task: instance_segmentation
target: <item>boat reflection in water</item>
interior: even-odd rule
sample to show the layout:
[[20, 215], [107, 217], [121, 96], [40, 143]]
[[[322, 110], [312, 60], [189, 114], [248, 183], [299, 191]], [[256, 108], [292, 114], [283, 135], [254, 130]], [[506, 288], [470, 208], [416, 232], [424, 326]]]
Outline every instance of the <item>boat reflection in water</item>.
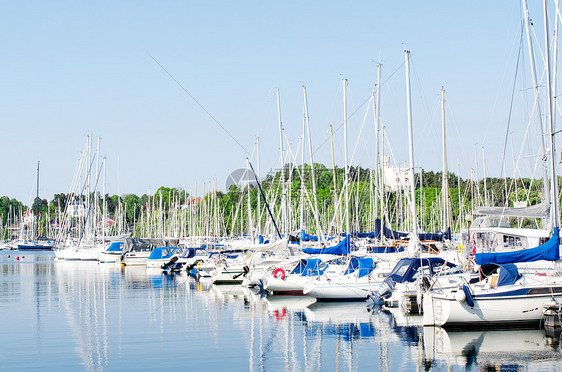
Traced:
[[492, 370], [517, 370], [517, 366], [523, 365], [530, 370], [546, 370], [556, 367], [560, 368], [560, 334], [549, 336], [541, 329], [515, 329], [493, 330], [487, 329], [470, 331], [452, 330], [447, 330], [437, 327], [425, 327], [423, 339], [426, 359], [429, 361], [442, 360], [454, 365], [463, 366], [467, 369], [474, 368]]
[[[314, 371], [323, 370], [419, 370], [506, 369], [562, 369], [559, 334], [545, 335], [540, 330], [482, 331], [459, 332], [420, 326], [417, 318], [375, 309], [369, 312], [364, 302], [344, 303], [317, 303], [309, 296], [265, 296], [237, 285], [218, 285], [196, 280], [184, 274], [170, 275], [140, 267], [125, 267], [84, 262], [57, 262], [28, 257], [17, 262], [0, 255], [0, 263], [3, 274], [0, 278], [0, 316], [11, 321], [4, 323], [3, 330], [12, 337], [0, 338], [0, 347], [3, 351], [2, 366], [7, 370], [40, 368], [102, 370], [176, 368], [195, 370], [212, 370], [223, 369], [245, 371], [290, 370]], [[24, 358], [23, 350], [36, 350], [37, 358]]]

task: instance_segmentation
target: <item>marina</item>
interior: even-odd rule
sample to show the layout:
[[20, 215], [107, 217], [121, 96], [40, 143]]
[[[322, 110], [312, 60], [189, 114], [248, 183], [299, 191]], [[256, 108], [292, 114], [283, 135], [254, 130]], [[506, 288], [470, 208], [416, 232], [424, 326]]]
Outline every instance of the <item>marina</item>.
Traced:
[[172, 276], [164, 274], [159, 270], [84, 262], [56, 262], [52, 253], [44, 252], [27, 253], [17, 262], [4, 251], [0, 255], [2, 275], [0, 283], [0, 311], [5, 336], [0, 343], [2, 370], [36, 370], [48, 365], [51, 369], [118, 370], [150, 370], [162, 368], [186, 368], [192, 370], [217, 370], [224, 369], [242, 371], [293, 370], [311, 371], [324, 370], [479, 370], [561, 370], [560, 335], [549, 335], [537, 328], [457, 331], [423, 326], [419, 317], [395, 315], [390, 311], [369, 312], [364, 302], [317, 303], [308, 296], [261, 296], [238, 285], [214, 285], [204, 280], [198, 281], [183, 274]]
[[0, 370], [110, 371], [175, 369], [201, 371], [562, 371], [562, 269], [561, 248], [562, 152], [556, 140], [561, 131], [559, 33], [562, 17], [558, 1], [473, 4], [358, 4], [271, 3], [181, 2], [99, 5], [49, 6], [33, 0], [33, 7], [7, 6], [6, 30], [18, 29], [29, 41], [6, 39], [8, 58], [0, 71], [7, 132], [0, 150], [0, 303]]

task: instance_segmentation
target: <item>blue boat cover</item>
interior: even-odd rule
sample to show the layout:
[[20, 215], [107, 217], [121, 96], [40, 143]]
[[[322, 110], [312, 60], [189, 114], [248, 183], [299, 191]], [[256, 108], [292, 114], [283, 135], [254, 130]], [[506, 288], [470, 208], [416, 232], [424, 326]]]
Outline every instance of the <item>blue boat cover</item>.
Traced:
[[124, 242], [112, 242], [106, 251], [107, 252], [121, 252], [123, 248]]
[[434, 275], [440, 270], [441, 266], [445, 264], [449, 267], [455, 267], [455, 265], [438, 257], [428, 257], [426, 258], [402, 258], [395, 266], [387, 278], [389, 278], [396, 283], [411, 282], [415, 281], [415, 275], [420, 267], [428, 267], [429, 269], [430, 275]]
[[371, 258], [366, 258], [352, 257], [350, 261], [349, 265], [344, 274], [345, 275], [352, 273], [358, 270], [358, 277], [360, 278], [364, 276], [368, 275], [372, 272], [375, 267], [374, 260]]
[[319, 265], [323, 262], [319, 259], [307, 259], [306, 267], [304, 269], [302, 273], [302, 276], [309, 276], [322, 275], [326, 268], [325, 266], [322, 270]]
[[301, 259], [298, 264], [291, 272], [291, 274], [302, 274], [307, 264], [307, 260], [305, 259]]
[[182, 253], [181, 257], [184, 258], [190, 258], [195, 257], [196, 253], [196, 248], [185, 248], [183, 252]]
[[303, 252], [309, 254], [323, 254], [342, 255], [349, 254], [350, 250], [350, 240], [348, 235], [343, 240], [336, 245], [331, 247], [319, 248], [307, 248], [303, 249]]
[[[420, 233], [418, 236], [420, 240], [425, 240], [442, 241], [446, 239], [450, 240], [451, 236], [451, 231], [449, 227], [445, 233], [441, 232], [431, 233]], [[381, 220], [376, 218], [374, 232], [364, 233], [352, 233], [351, 235], [355, 236], [359, 238], [381, 239]], [[402, 240], [408, 240], [409, 233], [392, 230], [384, 226], [382, 229], [385, 238], [389, 239]]]
[[316, 236], [310, 235], [304, 232], [306, 231], [302, 230], [301, 231], [301, 241], [318, 241], [318, 237]]
[[148, 259], [150, 260], [155, 259], [163, 259], [170, 258], [175, 252], [178, 248], [176, 247], [159, 247], [153, 249]]
[[518, 271], [517, 266], [513, 264], [504, 264], [500, 265], [499, 276], [497, 286], [499, 287], [501, 286], [514, 284], [522, 275]]
[[404, 251], [404, 247], [400, 246], [377, 246], [373, 247], [369, 247], [372, 253], [391, 253], [402, 252]]
[[476, 253], [476, 264], [481, 265], [487, 263], [493, 263], [502, 264], [522, 262], [531, 262], [541, 260], [555, 261], [560, 260], [559, 243], [559, 228], [555, 227], [551, 238], [545, 243], [537, 247], [515, 251], [507, 252], [483, 253]]

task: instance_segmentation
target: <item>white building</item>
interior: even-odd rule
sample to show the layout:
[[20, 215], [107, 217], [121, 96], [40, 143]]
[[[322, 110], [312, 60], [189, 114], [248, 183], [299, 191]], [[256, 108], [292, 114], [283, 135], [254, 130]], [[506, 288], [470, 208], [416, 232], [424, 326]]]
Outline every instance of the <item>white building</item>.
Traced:
[[389, 161], [390, 159], [388, 155], [383, 158], [383, 167], [384, 183], [387, 191], [395, 192], [400, 190], [409, 191], [409, 187], [410, 185], [409, 180], [410, 172], [408, 167], [404, 167], [400, 166], [396, 167], [390, 167]]

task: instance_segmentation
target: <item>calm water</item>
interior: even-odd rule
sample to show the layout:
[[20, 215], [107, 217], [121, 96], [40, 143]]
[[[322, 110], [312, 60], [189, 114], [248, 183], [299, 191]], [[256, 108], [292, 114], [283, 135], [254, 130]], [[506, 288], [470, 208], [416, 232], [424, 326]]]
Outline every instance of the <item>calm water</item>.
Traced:
[[2, 336], [0, 340], [0, 370], [151, 370], [169, 368], [185, 370], [292, 371], [341, 371], [354, 370], [385, 371], [420, 370], [491, 370], [514, 371], [562, 370], [562, 356], [559, 337], [548, 337], [539, 330], [448, 332], [441, 329], [415, 326], [420, 320], [382, 312], [370, 313], [362, 303], [312, 304], [313, 300], [306, 297], [261, 297], [238, 286], [216, 286], [196, 281], [184, 275], [171, 277], [141, 268], [83, 262], [54, 262], [52, 253], [25, 253], [10, 251], [0, 253], [0, 313]]

